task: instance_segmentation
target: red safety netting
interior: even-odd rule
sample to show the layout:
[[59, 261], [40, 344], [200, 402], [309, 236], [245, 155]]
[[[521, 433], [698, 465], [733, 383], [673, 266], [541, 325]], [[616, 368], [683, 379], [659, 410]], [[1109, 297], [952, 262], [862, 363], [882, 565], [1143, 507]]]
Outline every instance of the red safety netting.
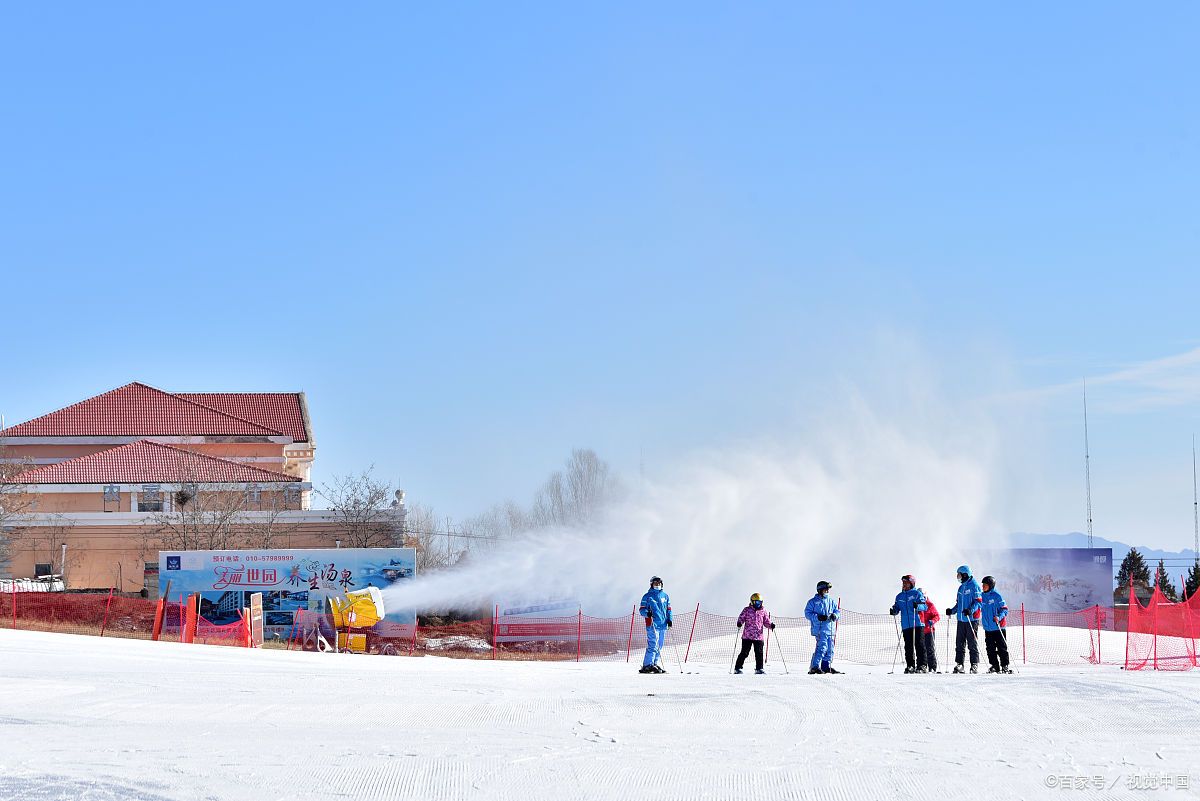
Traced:
[[[0, 628], [8, 628], [122, 638], [152, 639], [159, 602], [139, 597], [123, 597], [112, 593], [16, 592], [0, 594]], [[226, 624], [214, 624], [200, 616], [193, 643], [241, 646], [245, 644], [245, 627], [241, 620]], [[182, 641], [186, 616], [183, 602], [165, 602], [159, 641]]]
[[[489, 618], [435, 625], [393, 626], [387, 629], [336, 631], [327, 615], [299, 612], [286, 647], [318, 649], [322, 637], [331, 648], [397, 655], [438, 655], [468, 658], [511, 660], [608, 661], [640, 663], [647, 642], [644, 621], [635, 609], [620, 617], [593, 617], [580, 612], [569, 616], [534, 618]], [[1124, 611], [1094, 607], [1076, 612], [1040, 612], [1012, 609], [1006, 627], [1010, 655], [1014, 664], [1124, 664], [1130, 668], [1184, 669], [1196, 665], [1196, 639], [1200, 631], [1200, 599], [1173, 605], [1157, 594], [1146, 607], [1135, 603], [1128, 613], [1129, 627], [1125, 638], [1112, 634], [1126, 628]], [[0, 626], [103, 636], [151, 638], [158, 601], [114, 595], [53, 592], [0, 593]], [[692, 663], [729, 666], [741, 642], [736, 617], [704, 611], [698, 607], [675, 615], [660, 656], [664, 665]], [[898, 631], [892, 616], [843, 610], [836, 629], [834, 660], [865, 665], [887, 665], [897, 658]], [[765, 642], [767, 663], [805, 670], [815, 647], [808, 622], [802, 617], [773, 615], [777, 627]], [[247, 642], [243, 621], [217, 625], [198, 615], [193, 642], [242, 646]], [[162, 603], [161, 641], [183, 641], [187, 619], [184, 597]], [[942, 620], [935, 633], [938, 662], [952, 662], [955, 622]]]
[[1170, 602], [1156, 587], [1147, 604], [1143, 605], [1131, 589], [1128, 613], [1125, 666], [1127, 670], [1153, 669], [1158, 670], [1186, 670], [1197, 666], [1197, 640], [1200, 636], [1200, 604], [1195, 593], [1190, 599], [1177, 603]]

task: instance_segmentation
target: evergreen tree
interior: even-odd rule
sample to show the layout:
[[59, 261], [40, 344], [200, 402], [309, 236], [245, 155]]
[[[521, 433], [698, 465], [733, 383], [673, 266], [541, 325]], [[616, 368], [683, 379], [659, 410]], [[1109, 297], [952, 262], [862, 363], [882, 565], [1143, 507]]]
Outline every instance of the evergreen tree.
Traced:
[[1197, 556], [1193, 566], [1190, 568], [1185, 580], [1185, 591], [1186, 597], [1190, 599], [1200, 588], [1200, 556]]
[[1172, 583], [1164, 565], [1164, 561], [1161, 558], [1155, 572], [1155, 585], [1159, 590], [1170, 602], [1178, 602], [1178, 592]]
[[1116, 578], [1116, 588], [1114, 592], [1114, 598], [1120, 602], [1127, 601], [1128, 588], [1132, 580], [1135, 593], [1139, 598], [1148, 599], [1151, 593], [1151, 574], [1144, 558], [1136, 548], [1131, 548], [1127, 555], [1123, 559]]

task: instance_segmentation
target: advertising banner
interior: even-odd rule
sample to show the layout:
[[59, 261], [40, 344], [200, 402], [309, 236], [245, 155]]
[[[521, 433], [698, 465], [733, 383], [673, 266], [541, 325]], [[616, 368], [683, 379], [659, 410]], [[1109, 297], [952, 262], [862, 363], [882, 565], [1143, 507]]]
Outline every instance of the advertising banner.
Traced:
[[1112, 548], [1017, 548], [975, 553], [969, 561], [977, 579], [989, 574], [996, 579], [997, 587], [1010, 609], [1017, 609], [1023, 604], [1027, 611], [1074, 612], [1096, 605], [1110, 608], [1113, 604]]
[[[211, 623], [222, 624], [236, 621], [243, 607], [249, 607], [252, 593], [262, 593], [264, 634], [267, 638], [288, 637], [298, 610], [324, 615], [329, 597], [343, 598], [347, 592], [373, 586], [384, 589], [396, 582], [411, 580], [415, 574], [415, 550], [411, 548], [342, 549], [295, 549], [196, 551], [163, 551], [159, 553], [161, 593], [170, 581], [172, 596], [201, 593], [200, 615]], [[385, 609], [386, 615], [374, 628], [383, 637], [410, 636], [416, 621], [414, 610]]]
[[576, 641], [579, 634], [577, 616], [581, 607], [577, 599], [558, 599], [529, 603], [500, 603], [496, 605], [496, 642], [507, 643], [543, 641]]

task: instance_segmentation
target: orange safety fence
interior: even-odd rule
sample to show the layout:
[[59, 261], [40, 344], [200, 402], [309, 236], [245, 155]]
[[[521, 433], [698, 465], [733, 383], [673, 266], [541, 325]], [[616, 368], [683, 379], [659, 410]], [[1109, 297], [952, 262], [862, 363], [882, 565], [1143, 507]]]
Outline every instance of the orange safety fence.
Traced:
[[[8, 628], [109, 637], [144, 639], [154, 639], [154, 624], [160, 601], [138, 597], [124, 597], [111, 591], [107, 593], [27, 592], [0, 593], [0, 628]], [[241, 620], [226, 624], [215, 624], [199, 616], [193, 643], [242, 646], [245, 642], [245, 627]], [[184, 604], [180, 601], [163, 602], [162, 628], [158, 640], [182, 642], [186, 618]]]
[[[1185, 670], [1197, 666], [1197, 643], [1200, 638], [1200, 597], [1172, 603], [1157, 590], [1145, 605], [1135, 600], [1127, 610], [1095, 606], [1075, 612], [1044, 612], [1013, 608], [1005, 621], [1011, 663], [1051, 665], [1098, 664], [1122, 665], [1127, 669]], [[438, 625], [394, 625], [385, 632], [366, 631], [350, 650], [399, 655], [431, 655], [506, 660], [601, 661], [640, 663], [646, 644], [645, 623], [635, 608], [620, 617], [595, 617], [582, 613], [553, 617], [493, 617]], [[152, 639], [158, 607], [163, 615], [159, 640], [181, 642], [187, 638], [188, 618], [184, 597], [162, 601], [104, 593], [18, 591], [0, 593], [0, 627], [113, 637]], [[731, 665], [741, 640], [735, 617], [704, 611], [698, 606], [675, 614], [661, 653], [662, 664]], [[890, 665], [897, 657], [898, 635], [895, 620], [889, 615], [843, 610], [836, 625], [834, 661], [865, 665]], [[807, 619], [774, 614], [775, 629], [767, 634], [765, 646], [767, 662], [806, 670], [814, 645]], [[244, 646], [248, 642], [245, 620], [217, 624], [196, 613], [193, 643]], [[287, 648], [317, 648], [316, 639], [303, 633], [320, 631], [330, 644], [346, 645], [352, 638], [339, 639], [328, 616], [298, 612]], [[942, 620], [934, 631], [938, 660], [951, 660], [956, 622]]]
[[1172, 602], [1156, 587], [1147, 603], [1143, 606], [1130, 587], [1125, 664], [1126, 670], [1188, 670], [1197, 666], [1197, 640], [1200, 636], [1200, 602], [1195, 592], [1191, 597], [1179, 602]]

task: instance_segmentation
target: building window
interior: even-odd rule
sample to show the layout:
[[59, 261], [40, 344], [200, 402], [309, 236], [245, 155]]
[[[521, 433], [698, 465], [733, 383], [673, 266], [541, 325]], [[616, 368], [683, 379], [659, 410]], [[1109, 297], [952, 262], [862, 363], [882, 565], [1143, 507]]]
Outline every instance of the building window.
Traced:
[[45, 576], [49, 576], [53, 574], [53, 565], [49, 563], [35, 563], [35, 567], [34, 574], [35, 578], [40, 578]]
[[160, 484], [143, 484], [138, 499], [138, 512], [163, 512], [163, 495]]

